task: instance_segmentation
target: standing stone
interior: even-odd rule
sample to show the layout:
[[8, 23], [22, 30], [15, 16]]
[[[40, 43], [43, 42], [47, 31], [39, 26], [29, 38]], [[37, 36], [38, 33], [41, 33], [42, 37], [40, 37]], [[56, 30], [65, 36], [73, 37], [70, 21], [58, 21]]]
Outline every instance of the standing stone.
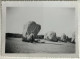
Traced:
[[65, 34], [64, 33], [61, 37], [61, 41], [66, 42], [67, 42], [67, 38]]
[[72, 36], [71, 42], [74, 43], [75, 43], [75, 33], [73, 33]]
[[58, 41], [56, 37], [56, 33], [54, 32], [49, 32], [45, 34], [44, 37], [45, 40], [48, 40], [57, 42]]
[[41, 28], [42, 27], [38, 24], [37, 24], [33, 21], [29, 21], [28, 23], [24, 25], [23, 34], [23, 40], [26, 41], [30, 41], [33, 35], [34, 39], [35, 38], [39, 32]]
[[61, 41], [61, 37], [57, 37], [58, 41]]

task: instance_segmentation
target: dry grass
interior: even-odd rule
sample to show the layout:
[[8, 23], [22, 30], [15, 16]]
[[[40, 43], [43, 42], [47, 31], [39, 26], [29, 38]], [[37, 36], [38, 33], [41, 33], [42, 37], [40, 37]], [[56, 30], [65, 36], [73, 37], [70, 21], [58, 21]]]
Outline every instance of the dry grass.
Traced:
[[54, 42], [43, 40], [40, 41], [42, 42], [46, 42], [44, 43], [34, 43], [22, 42], [22, 38], [10, 38], [6, 39], [6, 49], [5, 47], [6, 53], [75, 53], [75, 44], [70, 43], [66, 42], [68, 43], [60, 42]]

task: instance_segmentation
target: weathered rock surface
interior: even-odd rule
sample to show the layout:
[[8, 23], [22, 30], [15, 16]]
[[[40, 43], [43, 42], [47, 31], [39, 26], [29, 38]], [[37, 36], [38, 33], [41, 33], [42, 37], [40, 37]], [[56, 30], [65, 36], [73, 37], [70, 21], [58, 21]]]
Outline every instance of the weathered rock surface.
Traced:
[[49, 32], [44, 35], [44, 39], [52, 41], [56, 41], [54, 42], [58, 41], [57, 36], [56, 38], [56, 33], [54, 32]]
[[67, 42], [67, 37], [64, 33], [61, 37], [61, 41], [66, 42]]
[[22, 39], [28, 41], [32, 38], [32, 34], [34, 37], [34, 39], [39, 32], [41, 28], [41, 25], [37, 24], [35, 24], [37, 23], [33, 21], [29, 21], [28, 23], [24, 25], [23, 34], [23, 38], [25, 39]]
[[74, 43], [75, 43], [75, 33], [73, 33], [72, 36], [71, 42]]

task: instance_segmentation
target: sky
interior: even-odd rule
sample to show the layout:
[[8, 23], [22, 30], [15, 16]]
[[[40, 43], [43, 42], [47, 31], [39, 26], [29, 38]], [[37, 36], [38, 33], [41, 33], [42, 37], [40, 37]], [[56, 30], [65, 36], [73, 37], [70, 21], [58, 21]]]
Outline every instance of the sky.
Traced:
[[6, 10], [6, 33], [18, 33], [22, 34], [23, 30], [23, 28], [24, 24], [25, 24], [29, 21], [35, 21], [36, 23], [41, 25], [41, 29], [39, 33], [37, 34], [41, 35], [47, 33], [51, 31], [56, 32], [57, 36], [61, 36], [64, 32], [67, 36], [71, 37], [73, 32], [75, 32], [75, 10], [76, 9], [72, 8], [64, 7], [66, 8], [62, 7], [7, 7]]

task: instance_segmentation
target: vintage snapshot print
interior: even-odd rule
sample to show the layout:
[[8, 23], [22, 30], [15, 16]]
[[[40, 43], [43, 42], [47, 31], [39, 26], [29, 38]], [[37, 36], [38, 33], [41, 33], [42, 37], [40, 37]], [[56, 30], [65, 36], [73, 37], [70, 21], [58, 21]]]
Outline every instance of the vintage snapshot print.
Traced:
[[77, 39], [78, 41], [77, 36], [77, 20], [76, 15], [77, 17], [76, 8], [76, 3], [71, 2], [67, 3], [66, 2], [62, 3], [55, 4], [54, 2], [11, 2], [7, 1], [9, 2], [2, 2], [2, 55], [9, 55], [13, 56], [11, 55], [17, 56], [15, 55], [22, 56], [43, 56], [60, 57], [58, 56], [63, 57], [78, 57], [78, 44]]
[[[77, 0], [15, 0], [18, 1], [79, 1]], [[15, 1], [13, 0], [1, 0], [4, 1]]]

